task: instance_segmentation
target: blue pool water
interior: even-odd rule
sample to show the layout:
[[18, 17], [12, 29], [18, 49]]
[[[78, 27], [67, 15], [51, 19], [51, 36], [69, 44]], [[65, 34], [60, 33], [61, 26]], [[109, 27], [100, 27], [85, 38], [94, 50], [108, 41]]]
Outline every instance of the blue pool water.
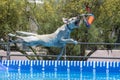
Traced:
[[26, 61], [18, 60], [4, 60], [0, 61], [0, 80], [120, 80], [120, 62], [101, 62], [89, 61], [91, 62], [85, 61], [50, 61], [37, 61], [39, 60], [32, 61], [24, 60]]

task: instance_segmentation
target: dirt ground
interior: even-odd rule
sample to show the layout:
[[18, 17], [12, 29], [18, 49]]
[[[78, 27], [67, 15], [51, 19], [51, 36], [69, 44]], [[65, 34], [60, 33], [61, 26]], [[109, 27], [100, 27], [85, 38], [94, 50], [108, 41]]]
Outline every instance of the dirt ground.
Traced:
[[[98, 50], [89, 57], [111, 57], [120, 58], [120, 50], [114, 50], [110, 51], [104, 50]], [[88, 61], [120, 61], [120, 59], [95, 59], [89, 58]], [[28, 60], [26, 57], [22, 56], [11, 56], [10, 59], [13, 60]], [[6, 56], [6, 51], [0, 50], [0, 56]], [[22, 53], [16, 52], [11, 52], [11, 54], [19, 54], [19, 55]], [[2, 57], [2, 60], [6, 60], [7, 58], [6, 57]]]

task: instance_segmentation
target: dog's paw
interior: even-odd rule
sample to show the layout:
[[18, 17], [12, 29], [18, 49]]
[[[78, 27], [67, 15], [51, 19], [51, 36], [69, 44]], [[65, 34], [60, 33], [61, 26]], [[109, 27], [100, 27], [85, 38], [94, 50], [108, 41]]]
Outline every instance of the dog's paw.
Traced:
[[78, 41], [74, 41], [74, 44], [78, 44]]

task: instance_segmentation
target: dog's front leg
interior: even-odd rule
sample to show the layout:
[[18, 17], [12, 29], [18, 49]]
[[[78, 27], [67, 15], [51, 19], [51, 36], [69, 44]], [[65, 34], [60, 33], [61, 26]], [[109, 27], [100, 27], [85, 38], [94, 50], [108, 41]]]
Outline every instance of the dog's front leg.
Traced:
[[77, 41], [72, 39], [73, 38], [67, 39], [62, 38], [61, 41], [61, 43], [71, 43], [78, 44], [78, 42]]

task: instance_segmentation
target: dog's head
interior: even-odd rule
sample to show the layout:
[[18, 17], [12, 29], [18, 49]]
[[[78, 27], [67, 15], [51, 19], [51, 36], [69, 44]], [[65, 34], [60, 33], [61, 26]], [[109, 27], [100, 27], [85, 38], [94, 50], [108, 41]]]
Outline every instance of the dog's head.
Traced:
[[63, 18], [63, 21], [66, 25], [67, 23], [67, 26], [71, 29], [78, 28], [80, 25], [81, 24], [80, 19], [79, 17], [73, 17], [69, 19], [65, 18]]

